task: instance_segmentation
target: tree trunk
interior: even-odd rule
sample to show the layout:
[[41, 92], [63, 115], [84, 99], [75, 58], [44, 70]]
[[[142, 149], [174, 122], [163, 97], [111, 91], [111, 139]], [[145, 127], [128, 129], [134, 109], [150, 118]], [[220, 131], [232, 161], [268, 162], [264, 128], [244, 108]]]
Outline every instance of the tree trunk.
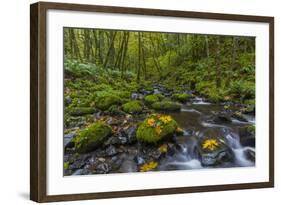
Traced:
[[220, 56], [221, 58], [220, 53], [220, 37], [217, 37], [216, 40], [216, 88], [219, 88], [221, 85], [221, 65]]
[[106, 68], [107, 66], [108, 61], [111, 53], [112, 53], [112, 50], [114, 43], [115, 38], [117, 33], [115, 31], [114, 33], [111, 40], [110, 45], [108, 49], [107, 54], [105, 60], [103, 64], [103, 67]]

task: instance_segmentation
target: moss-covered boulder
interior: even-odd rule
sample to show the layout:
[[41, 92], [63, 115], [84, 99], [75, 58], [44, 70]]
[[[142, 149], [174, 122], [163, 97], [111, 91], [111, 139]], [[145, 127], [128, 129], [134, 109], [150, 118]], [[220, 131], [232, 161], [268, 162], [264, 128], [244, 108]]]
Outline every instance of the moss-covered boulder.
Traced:
[[81, 131], [77, 133], [77, 135], [73, 140], [76, 152], [80, 153], [84, 153], [89, 152], [96, 148], [104, 142], [112, 133], [111, 127], [107, 125], [102, 122], [97, 122], [88, 126], [88, 127]]
[[138, 128], [136, 134], [138, 142], [139, 141], [147, 143], [151, 143], [155, 144], [158, 142], [168, 138], [172, 136], [176, 131], [178, 127], [177, 123], [171, 116], [167, 115], [156, 114], [152, 114], [144, 120]]
[[112, 115], [125, 115], [126, 113], [121, 110], [118, 105], [113, 105], [108, 109], [107, 114]]
[[122, 109], [127, 113], [132, 113], [130, 114], [138, 113], [142, 111], [142, 105], [140, 101], [131, 101], [129, 102], [128, 102], [122, 105]]
[[159, 94], [150, 94], [152, 95], [147, 95], [144, 99], [145, 103], [149, 105], [152, 105], [153, 103], [161, 101], [164, 97], [163, 95]]
[[77, 108], [73, 108], [69, 109], [69, 114], [72, 116], [80, 116], [90, 114], [92, 114], [96, 112], [96, 109], [91, 107], [75, 107]]
[[95, 104], [97, 108], [102, 110], [106, 110], [113, 105], [118, 105], [122, 103], [122, 101], [120, 97], [116, 95], [109, 93], [104, 94], [96, 97], [98, 98], [95, 99]]
[[184, 93], [176, 93], [178, 94], [174, 94], [172, 97], [172, 99], [173, 99], [180, 102], [184, 103], [192, 96], [190, 94]]
[[161, 102], [156, 102], [152, 104], [152, 108], [156, 110], [165, 111], [180, 111], [181, 107], [181, 105], [177, 103], [169, 101], [163, 101]]

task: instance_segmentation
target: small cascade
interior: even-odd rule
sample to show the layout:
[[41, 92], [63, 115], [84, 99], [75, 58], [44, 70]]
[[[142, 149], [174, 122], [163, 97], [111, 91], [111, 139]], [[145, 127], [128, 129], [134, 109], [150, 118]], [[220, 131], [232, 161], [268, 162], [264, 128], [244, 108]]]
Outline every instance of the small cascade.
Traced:
[[243, 117], [249, 122], [253, 124], [255, 124], [256, 123], [255, 116], [253, 115], [242, 114]]
[[231, 134], [226, 135], [226, 138], [229, 146], [232, 150], [234, 154], [235, 158], [235, 162], [237, 166], [246, 167], [250, 166], [254, 166], [254, 162], [251, 161], [247, 158], [246, 153], [249, 150], [253, 152], [255, 152], [255, 149], [250, 147], [242, 147], [242, 146], [239, 141], [239, 136], [233, 133]]
[[212, 103], [204, 101], [204, 98], [199, 97], [195, 97], [192, 101], [193, 101], [192, 104], [201, 105], [209, 105]]

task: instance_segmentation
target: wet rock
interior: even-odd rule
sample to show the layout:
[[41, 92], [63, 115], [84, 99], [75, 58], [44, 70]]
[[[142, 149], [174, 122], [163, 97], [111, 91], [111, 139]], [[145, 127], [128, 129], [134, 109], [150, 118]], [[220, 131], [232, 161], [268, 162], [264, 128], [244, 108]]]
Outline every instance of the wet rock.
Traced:
[[255, 151], [252, 149], [246, 149], [244, 152], [245, 155], [247, 159], [251, 161], [251, 162], [255, 162]]
[[140, 93], [132, 93], [131, 95], [131, 99], [136, 100], [143, 100], [144, 99], [144, 95]]
[[75, 137], [75, 133], [68, 133], [70, 134], [65, 134], [63, 139], [64, 143], [63, 141], [64, 145], [64, 147], [65, 149], [74, 147], [74, 144], [71, 140]]
[[120, 157], [116, 156], [113, 156], [111, 159], [110, 163], [111, 169], [111, 171], [115, 171], [114, 172], [118, 171], [123, 162], [124, 159]]
[[233, 153], [230, 147], [225, 143], [224, 138], [221, 134], [220, 130], [213, 129], [209, 129], [202, 133], [202, 136], [198, 142], [198, 150], [202, 165], [207, 166], [213, 166], [221, 164], [225, 162], [229, 162], [233, 161], [234, 157]]
[[232, 122], [231, 118], [229, 114], [225, 112], [220, 112], [216, 114], [215, 115], [211, 120], [211, 122], [216, 123], [220, 123], [218, 124], [223, 123], [230, 123]]
[[84, 169], [78, 169], [72, 173], [72, 175], [77, 176], [78, 175], [82, 175]]
[[136, 137], [136, 133], [137, 127], [135, 126], [130, 126], [129, 128], [125, 130], [125, 134], [127, 137], [128, 144], [129, 143], [131, 144], [137, 141]]
[[142, 89], [139, 90], [139, 94], [140, 93], [144, 95], [148, 95], [153, 94], [153, 90], [147, 90], [142, 88]]
[[105, 163], [101, 163], [96, 166], [96, 172], [100, 174], [102, 174], [109, 173], [109, 172], [111, 169], [110, 165], [108, 163], [104, 162]]
[[111, 145], [107, 148], [106, 148], [105, 152], [107, 156], [112, 156], [117, 154], [118, 152], [116, 148], [113, 146]]
[[105, 143], [105, 145], [122, 145], [127, 143], [127, 137], [123, 136], [121, 134], [119, 135], [110, 137]]
[[236, 119], [242, 122], [248, 122], [246, 118], [243, 116], [241, 112], [235, 112], [230, 116], [233, 117], [235, 119]]
[[255, 147], [255, 126], [253, 125], [247, 125], [245, 126], [241, 128], [240, 128], [239, 132], [240, 138], [240, 142], [242, 146], [246, 146]]
[[139, 165], [144, 164], [145, 163], [145, 159], [144, 158], [140, 156], [136, 156], [135, 159], [136, 163]]
[[126, 159], [126, 161], [125, 159], [119, 169], [119, 172], [124, 173], [137, 172], [138, 170], [138, 168], [136, 162], [132, 159]]

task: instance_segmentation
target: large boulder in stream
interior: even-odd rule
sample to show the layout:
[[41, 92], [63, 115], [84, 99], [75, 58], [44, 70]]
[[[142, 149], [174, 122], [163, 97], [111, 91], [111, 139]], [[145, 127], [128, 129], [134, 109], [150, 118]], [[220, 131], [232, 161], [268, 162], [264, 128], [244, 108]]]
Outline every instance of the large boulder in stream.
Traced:
[[164, 97], [163, 95], [159, 94], [153, 94], [145, 96], [144, 100], [147, 105], [152, 105], [154, 103], [161, 101]]
[[177, 103], [169, 101], [163, 101], [161, 102], [156, 102], [152, 104], [152, 108], [155, 110], [162, 111], [180, 111], [181, 109], [181, 105]]
[[124, 112], [132, 114], [139, 113], [142, 111], [143, 108], [142, 105], [140, 101], [134, 100], [136, 101], [131, 101], [124, 104], [122, 106], [123, 111], [126, 111]]
[[102, 122], [97, 122], [90, 125], [83, 130], [79, 132], [75, 138], [73, 138], [74, 145], [75, 149], [76, 152], [80, 153], [84, 153], [89, 152], [96, 148], [104, 142], [112, 133], [111, 127], [110, 127]]
[[201, 138], [198, 142], [199, 155], [200, 155], [202, 165], [205, 166], [215, 166], [221, 164], [225, 162], [231, 162], [234, 158], [233, 153], [229, 146], [226, 143], [223, 138], [216, 130], [211, 129], [204, 132], [202, 137]]
[[152, 114], [144, 120], [138, 128], [136, 134], [137, 140], [142, 142], [149, 143], [153, 143], [155, 144], [160, 141], [164, 139], [166, 139], [173, 136], [173, 135], [176, 131], [178, 127], [177, 123], [171, 116], [167, 115], [156, 114]]
[[189, 100], [191, 97], [191, 95], [186, 93], [175, 93], [177, 94], [173, 94], [172, 99], [173, 99], [182, 103], [188, 102], [186, 101]]

